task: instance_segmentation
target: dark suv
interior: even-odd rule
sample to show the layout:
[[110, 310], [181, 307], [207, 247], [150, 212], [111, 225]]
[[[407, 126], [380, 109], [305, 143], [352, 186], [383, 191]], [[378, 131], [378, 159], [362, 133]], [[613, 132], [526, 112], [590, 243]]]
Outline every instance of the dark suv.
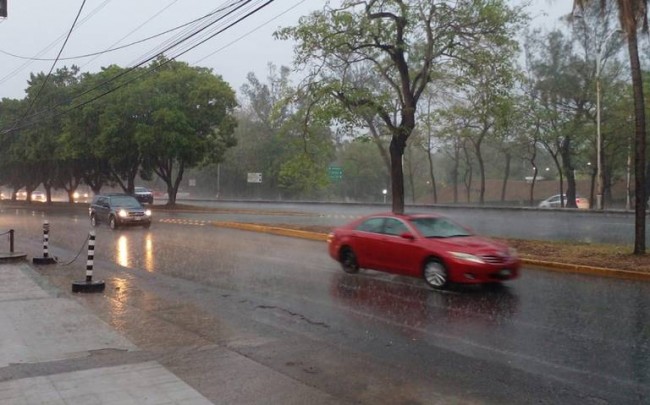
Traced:
[[93, 200], [89, 208], [90, 221], [92, 226], [96, 226], [99, 223], [104, 222], [108, 223], [111, 229], [115, 229], [120, 226], [127, 225], [137, 225], [149, 228], [151, 224], [151, 210], [145, 209], [139, 201], [135, 197], [125, 194], [102, 194], [94, 196]]
[[137, 200], [144, 204], [145, 203], [153, 204], [154, 200], [153, 193], [148, 189], [144, 187], [135, 187], [134, 190], [134, 195]]

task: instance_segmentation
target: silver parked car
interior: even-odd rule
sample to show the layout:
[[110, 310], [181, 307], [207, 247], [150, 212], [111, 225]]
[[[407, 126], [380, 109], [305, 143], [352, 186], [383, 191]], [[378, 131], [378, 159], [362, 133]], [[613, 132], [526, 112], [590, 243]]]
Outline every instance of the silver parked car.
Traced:
[[[566, 195], [557, 194], [546, 199], [541, 202], [538, 206], [540, 208], [562, 208], [562, 199], [564, 202], [564, 206], [566, 206]], [[576, 195], [576, 204], [579, 209], [589, 209], [589, 200], [578, 195]]]

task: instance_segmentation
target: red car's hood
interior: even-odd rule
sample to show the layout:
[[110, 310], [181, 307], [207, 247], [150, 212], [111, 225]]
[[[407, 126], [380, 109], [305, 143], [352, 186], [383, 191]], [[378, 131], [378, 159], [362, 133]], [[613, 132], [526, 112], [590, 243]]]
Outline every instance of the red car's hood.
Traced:
[[464, 237], [434, 238], [427, 238], [425, 243], [450, 251], [454, 251], [473, 254], [508, 253], [508, 247], [504, 244], [479, 236], [466, 236]]

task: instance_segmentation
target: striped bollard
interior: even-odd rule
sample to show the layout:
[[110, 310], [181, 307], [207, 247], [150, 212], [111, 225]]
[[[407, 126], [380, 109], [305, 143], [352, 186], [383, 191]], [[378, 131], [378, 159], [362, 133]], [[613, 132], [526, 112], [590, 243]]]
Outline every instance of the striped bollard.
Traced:
[[93, 281], [92, 279], [94, 263], [95, 243], [95, 232], [90, 230], [88, 241], [88, 252], [86, 268], [86, 279], [82, 281], [74, 281], [72, 284], [72, 292], [100, 292], [104, 291], [105, 287], [104, 281]]
[[55, 258], [49, 256], [49, 220], [44, 220], [42, 228], [43, 230], [43, 257], [38, 258], [38, 257], [33, 258], [33, 263], [39, 265], [52, 264], [56, 263]]

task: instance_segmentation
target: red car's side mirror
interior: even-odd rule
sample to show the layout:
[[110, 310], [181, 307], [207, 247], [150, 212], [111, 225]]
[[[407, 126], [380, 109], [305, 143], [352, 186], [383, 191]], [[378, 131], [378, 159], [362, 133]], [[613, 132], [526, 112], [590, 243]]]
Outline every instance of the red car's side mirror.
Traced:
[[405, 233], [400, 234], [400, 237], [404, 239], [410, 240], [414, 240], [416, 238], [412, 234], [408, 232], [403, 232]]

